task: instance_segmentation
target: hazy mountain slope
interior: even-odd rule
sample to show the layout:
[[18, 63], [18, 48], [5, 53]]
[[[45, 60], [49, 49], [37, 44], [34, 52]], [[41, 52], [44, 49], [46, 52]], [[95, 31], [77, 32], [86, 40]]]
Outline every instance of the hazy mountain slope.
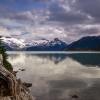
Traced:
[[84, 37], [79, 40], [74, 42], [69, 45], [68, 45], [66, 50], [80, 50], [78, 51], [82, 50], [80, 51], [84, 50], [82, 51], [87, 50], [95, 51], [93, 50], [99, 51], [100, 49], [100, 36], [87, 36], [89, 37]]

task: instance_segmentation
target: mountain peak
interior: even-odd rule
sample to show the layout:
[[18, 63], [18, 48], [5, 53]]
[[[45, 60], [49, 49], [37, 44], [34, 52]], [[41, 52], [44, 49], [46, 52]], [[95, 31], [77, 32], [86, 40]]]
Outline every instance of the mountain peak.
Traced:
[[58, 38], [54, 38], [54, 41], [60, 41], [60, 39]]

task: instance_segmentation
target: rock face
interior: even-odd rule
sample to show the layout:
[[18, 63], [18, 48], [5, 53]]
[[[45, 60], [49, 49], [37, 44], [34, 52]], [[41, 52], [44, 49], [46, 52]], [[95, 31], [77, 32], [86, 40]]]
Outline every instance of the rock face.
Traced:
[[18, 81], [16, 78], [12, 73], [5, 69], [3, 65], [2, 64], [2, 58], [1, 57], [3, 56], [0, 55], [0, 100], [34, 100], [34, 99], [30, 93], [29, 89], [22, 83], [20, 79]]

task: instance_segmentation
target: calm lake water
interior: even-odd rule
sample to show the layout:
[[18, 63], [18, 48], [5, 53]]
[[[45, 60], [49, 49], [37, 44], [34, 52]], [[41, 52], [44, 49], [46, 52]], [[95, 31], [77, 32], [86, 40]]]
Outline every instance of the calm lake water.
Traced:
[[17, 75], [17, 77], [22, 79], [23, 81], [27, 82], [32, 83], [32, 88], [30, 88], [32, 93], [32, 95], [36, 97], [36, 100], [100, 100], [100, 53], [52, 53], [44, 53], [20, 52], [9, 52], [9, 60], [14, 67], [14, 70], [25, 69], [25, 71], [19, 71]]

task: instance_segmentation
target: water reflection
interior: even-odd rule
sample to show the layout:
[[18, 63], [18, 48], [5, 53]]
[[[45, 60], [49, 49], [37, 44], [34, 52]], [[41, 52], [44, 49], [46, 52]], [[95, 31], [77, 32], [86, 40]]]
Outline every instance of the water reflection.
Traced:
[[[42, 54], [18, 53], [9, 53], [9, 60], [12, 64], [14, 66], [14, 70], [18, 70], [20, 68], [24, 68], [27, 70], [23, 72], [19, 72], [17, 76], [19, 79], [19, 77], [24, 81], [31, 82], [33, 85], [31, 89], [32, 93], [36, 98], [36, 100], [77, 100], [75, 99], [82, 100], [99, 100], [100, 96], [99, 94], [100, 90], [100, 68], [99, 69], [100, 64], [99, 59], [100, 61], [100, 54]], [[78, 95], [78, 98], [74, 99], [71, 97], [74, 95]]]
[[[27, 53], [21, 53], [21, 51], [18, 55], [18, 53], [14, 53], [11, 55], [9, 55], [13, 58], [17, 57], [16, 58], [18, 57], [18, 59], [20, 55], [22, 57], [23, 56], [24, 58], [24, 55], [29, 57], [30, 56], [37, 56], [41, 58], [45, 58], [51, 60], [56, 64], [57, 64], [62, 61], [69, 57], [69, 58], [73, 58], [71, 59], [75, 60], [80, 63], [84, 65], [87, 65], [88, 67], [92, 65], [96, 66], [100, 66], [100, 53], [77, 53], [73, 54], [69, 53], [63, 54], [64, 53], [60, 54], [56, 54], [58, 53], [52, 54], [53, 53], [49, 54], [47, 54], [43, 53], [45, 54], [41, 54]], [[12, 52], [8, 53], [11, 54], [11, 53]]]

